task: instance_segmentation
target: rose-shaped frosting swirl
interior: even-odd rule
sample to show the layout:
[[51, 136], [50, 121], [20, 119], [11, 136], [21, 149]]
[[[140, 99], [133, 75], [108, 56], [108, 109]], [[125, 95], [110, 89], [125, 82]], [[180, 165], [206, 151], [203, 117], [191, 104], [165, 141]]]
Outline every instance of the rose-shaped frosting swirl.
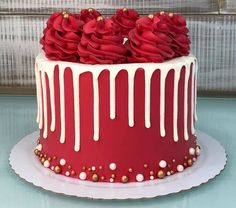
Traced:
[[126, 58], [126, 49], [123, 43], [123, 38], [119, 30], [115, 29], [112, 19], [106, 18], [106, 19], [100, 16], [96, 20], [92, 20], [85, 24], [83, 28], [84, 31], [78, 48], [78, 52], [80, 56], [80, 62], [90, 64], [107, 64], [124, 63]]
[[129, 31], [135, 27], [135, 24], [139, 17], [139, 16], [138, 12], [132, 9], [122, 8], [124, 9], [119, 9], [117, 10], [115, 15], [113, 16], [112, 17], [113, 22], [115, 23], [117, 27], [120, 27], [121, 32], [123, 36], [124, 37], [128, 37], [128, 35]]
[[82, 27], [84, 22], [77, 18], [76, 15], [65, 12], [61, 13], [57, 12], [52, 15], [48, 20], [46, 29], [44, 30], [44, 34], [40, 41], [43, 46], [43, 50], [45, 51], [46, 57], [52, 60], [77, 61], [78, 61], [79, 57], [77, 53], [77, 47], [82, 35]]
[[136, 21], [136, 27], [129, 32], [129, 42], [127, 45], [130, 55], [128, 58], [128, 62], [162, 62], [166, 60], [171, 59], [175, 54], [172, 48], [171, 49], [172, 40], [169, 36], [167, 31], [164, 32], [157, 27], [158, 24], [161, 24], [162, 20], [158, 16], [151, 15], [141, 18]]
[[162, 21], [161, 20], [159, 25], [158, 23], [157, 26], [162, 32], [167, 31], [168, 31], [169, 35], [172, 39], [172, 47], [175, 53], [175, 56], [173, 57], [177, 57], [190, 54], [189, 53], [190, 47], [190, 41], [188, 35], [188, 29], [186, 25], [186, 21], [184, 17], [179, 15], [175, 15], [172, 13], [167, 13], [161, 12], [157, 14], [156, 14]]

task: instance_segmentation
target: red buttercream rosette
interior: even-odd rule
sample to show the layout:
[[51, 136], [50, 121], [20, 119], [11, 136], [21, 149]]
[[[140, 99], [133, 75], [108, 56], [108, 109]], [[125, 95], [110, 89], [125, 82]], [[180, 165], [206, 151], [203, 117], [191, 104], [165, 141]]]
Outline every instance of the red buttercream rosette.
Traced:
[[175, 53], [175, 57], [183, 56], [185, 55], [189, 55], [190, 45], [190, 41], [188, 35], [189, 30], [188, 29], [186, 25], [186, 20], [183, 16], [179, 15], [175, 15], [172, 13], [167, 13], [161, 12], [156, 14], [162, 21], [156, 26], [163, 32], [168, 31], [169, 35], [172, 39], [172, 47]]
[[51, 60], [78, 61], [79, 59], [77, 52], [77, 47], [82, 35], [82, 27], [84, 22], [77, 18], [76, 15], [65, 12], [60, 13], [58, 12], [51, 15], [47, 23], [47, 27], [45, 28], [43, 37], [41, 38], [40, 42], [43, 46], [43, 49], [45, 53], [47, 58]]
[[119, 27], [123, 36], [124, 37], [128, 37], [128, 35], [129, 31], [135, 27], [135, 24], [139, 17], [139, 15], [137, 11], [132, 9], [122, 8], [124, 9], [119, 9], [117, 10], [115, 15], [111, 17], [116, 26]]
[[136, 21], [136, 27], [129, 32], [129, 41], [127, 45], [129, 49], [130, 55], [128, 58], [128, 62], [162, 62], [169, 59], [173, 58], [175, 54], [171, 46], [172, 44], [172, 40], [169, 35], [169, 31], [163, 31], [159, 29], [158, 25], [163, 24], [161, 19], [158, 16], [150, 15], [142, 18]]
[[78, 51], [80, 58], [80, 62], [88, 64], [109, 64], [124, 63], [126, 59], [126, 49], [123, 43], [123, 39], [122, 35], [119, 30], [115, 29], [112, 19], [108, 18], [104, 18], [100, 15], [96, 20], [92, 20], [85, 24], [83, 28], [83, 34], [80, 43], [78, 47]]

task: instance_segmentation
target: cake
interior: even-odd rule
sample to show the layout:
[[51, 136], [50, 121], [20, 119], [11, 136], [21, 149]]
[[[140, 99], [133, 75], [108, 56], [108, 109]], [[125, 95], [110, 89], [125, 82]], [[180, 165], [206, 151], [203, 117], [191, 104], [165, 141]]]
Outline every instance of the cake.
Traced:
[[43, 166], [56, 174], [60, 174], [78, 180], [106, 183], [116, 183], [139, 182], [151, 180], [160, 180], [189, 168], [197, 160], [200, 150], [195, 133], [197, 77], [197, 62], [195, 57], [189, 54], [190, 42], [188, 36], [188, 31], [184, 17], [170, 13], [160, 12], [155, 14], [142, 17], [133, 9], [120, 9], [110, 18], [105, 18], [97, 11], [93, 9], [86, 9], [77, 14], [66, 12], [56, 12], [49, 19], [42, 38], [43, 52], [37, 56], [35, 66], [38, 112], [37, 116], [40, 132], [34, 152]]

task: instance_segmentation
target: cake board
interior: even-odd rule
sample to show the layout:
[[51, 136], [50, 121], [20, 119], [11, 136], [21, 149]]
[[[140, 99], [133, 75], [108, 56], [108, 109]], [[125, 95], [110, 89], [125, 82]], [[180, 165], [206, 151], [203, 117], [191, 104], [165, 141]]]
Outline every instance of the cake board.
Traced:
[[97, 199], [130, 199], [151, 198], [175, 193], [195, 187], [207, 182], [219, 174], [224, 168], [227, 161], [226, 152], [219, 142], [203, 132], [198, 130], [197, 133], [198, 141], [201, 147], [201, 153], [197, 160], [192, 167], [186, 169], [182, 172], [169, 176], [162, 180], [159, 179], [141, 182], [131, 182], [126, 184], [118, 183], [103, 183], [99, 182], [83, 181], [56, 174], [49, 169], [44, 167], [33, 153], [39, 133], [38, 131], [32, 133], [24, 137], [15, 145], [11, 151], [9, 159], [12, 169], [22, 178], [34, 185], [53, 192], [73, 196]]

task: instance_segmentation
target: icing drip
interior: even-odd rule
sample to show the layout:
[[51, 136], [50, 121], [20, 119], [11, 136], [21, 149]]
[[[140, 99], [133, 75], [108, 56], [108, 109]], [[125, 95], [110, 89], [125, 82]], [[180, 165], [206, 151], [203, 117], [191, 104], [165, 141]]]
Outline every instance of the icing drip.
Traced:
[[[50, 99], [51, 115], [51, 122], [50, 129], [52, 132], [55, 131], [55, 102], [54, 87], [54, 70], [51, 70], [47, 72], [49, 82], [50, 94]], [[49, 67], [52, 68], [54, 67]]]
[[194, 98], [195, 96], [195, 100], [194, 104], [195, 102], [194, 113], [194, 120], [197, 121], [198, 120], [197, 115], [196, 109], [197, 103], [197, 83], [198, 69], [198, 64], [196, 60], [195, 61], [195, 81], [194, 85], [195, 93]]
[[128, 123], [130, 127], [133, 127], [134, 125], [134, 78], [136, 70], [132, 70], [128, 71]]
[[65, 103], [64, 86], [64, 73], [65, 69], [66, 68], [63, 67], [59, 68], [59, 79], [60, 87], [59, 85], [60, 89], [60, 113], [61, 127], [60, 142], [63, 143], [65, 142]]
[[74, 95], [74, 121], [75, 137], [75, 142], [74, 149], [75, 151], [79, 151], [80, 147], [80, 120], [79, 97], [79, 75], [80, 74], [76, 73], [73, 75]]
[[150, 105], [151, 97], [150, 99], [151, 95], [151, 81], [152, 75], [155, 70], [156, 69], [148, 69], [150, 70], [145, 70], [145, 126], [146, 128], [150, 128], [151, 127], [150, 116]]
[[[173, 138], [176, 143], [179, 140], [177, 124], [178, 126], [178, 95], [180, 74], [183, 67], [185, 65], [184, 98], [184, 139], [188, 140], [189, 135], [188, 134], [187, 122], [188, 116], [188, 82], [191, 81], [191, 94], [191, 132], [195, 133], [194, 124], [194, 118], [196, 121], [196, 99], [197, 91], [196, 87], [197, 79], [197, 63], [194, 57], [190, 56], [172, 60], [165, 63], [161, 63], [157, 64], [153, 63], [143, 64], [124, 64], [114, 65], [110, 71], [109, 69], [110, 65], [89, 65], [65, 62], [60, 63], [59, 75], [60, 97], [60, 121], [61, 125], [60, 142], [64, 143], [66, 138], [65, 125], [65, 97], [64, 74], [67, 67], [71, 69], [73, 79], [74, 101], [74, 124], [75, 128], [74, 149], [76, 152], [80, 150], [80, 108], [79, 85], [79, 77], [82, 72], [91, 72], [93, 76], [93, 89], [94, 101], [93, 105], [94, 127], [94, 141], [99, 141], [99, 92], [98, 77], [103, 70], [107, 68], [110, 73], [110, 118], [115, 120], [116, 114], [115, 108], [116, 110], [115, 96], [116, 86], [115, 82], [117, 74], [124, 68], [128, 73], [128, 125], [133, 128], [134, 124], [134, 84], [136, 71], [140, 68], [144, 69], [145, 77], [145, 127], [150, 129], [151, 125], [150, 113], [151, 105], [151, 79], [155, 70], [160, 70], [160, 135], [164, 138], [166, 134], [165, 127], [165, 92], [166, 78], [170, 70], [174, 69], [174, 87], [173, 110]], [[55, 131], [55, 100], [54, 77], [55, 66], [59, 63], [54, 61], [48, 61], [43, 55], [39, 55], [36, 60], [35, 71], [36, 77], [38, 109], [37, 120], [40, 130], [44, 123], [43, 136], [45, 139], [48, 135], [47, 116], [47, 93], [50, 93], [51, 123], [50, 130]], [[49, 92], [46, 92], [46, 73], [49, 80]], [[191, 63], [193, 64], [191, 76], [190, 78]]]
[[194, 112], [195, 114], [194, 106], [195, 108], [194, 103], [195, 96], [194, 91], [194, 81], [196, 73], [194, 69], [195, 62], [194, 64], [193, 62], [191, 73], [191, 133], [193, 134], [195, 133], [194, 122]]
[[163, 138], [166, 134], [165, 127], [165, 85], [166, 79], [168, 72], [168, 70], [161, 70], [160, 85], [160, 134]]
[[189, 138], [187, 125], [188, 115], [188, 86], [190, 71], [190, 66], [191, 66], [190, 64], [186, 64], [185, 69], [185, 74], [184, 91], [184, 136], [185, 140], [188, 140]]
[[180, 76], [181, 70], [181, 68], [177, 68], [175, 71], [174, 78], [174, 91], [173, 108], [173, 133], [174, 141], [177, 142], [179, 140], [178, 135], [178, 130], [177, 126], [178, 122], [178, 89], [180, 88], [178, 88]]
[[40, 81], [39, 76], [38, 65], [39, 64], [35, 63], [35, 74], [36, 88], [37, 103], [37, 113], [36, 122], [39, 123], [39, 117], [40, 113], [39, 111], [40, 105], [39, 107], [40, 103], [39, 105], [40, 101], [39, 96], [39, 79]]
[[94, 72], [93, 77], [93, 87], [94, 93], [93, 91], [94, 97], [94, 138], [93, 136], [94, 140], [94, 141], [98, 141], [99, 139], [99, 96], [98, 81], [98, 77], [100, 73], [101, 72], [99, 72], [95, 74]]
[[47, 136], [47, 131], [48, 133], [47, 127], [48, 129], [47, 124], [47, 99], [46, 84], [46, 73], [44, 70], [41, 75], [42, 75], [42, 82], [43, 98], [43, 111], [44, 123], [43, 138], [46, 138]]
[[115, 108], [116, 108], [115, 103], [115, 80], [117, 73], [117, 71], [113, 70], [111, 71], [110, 72], [110, 117], [111, 119], [115, 119], [116, 115]]

